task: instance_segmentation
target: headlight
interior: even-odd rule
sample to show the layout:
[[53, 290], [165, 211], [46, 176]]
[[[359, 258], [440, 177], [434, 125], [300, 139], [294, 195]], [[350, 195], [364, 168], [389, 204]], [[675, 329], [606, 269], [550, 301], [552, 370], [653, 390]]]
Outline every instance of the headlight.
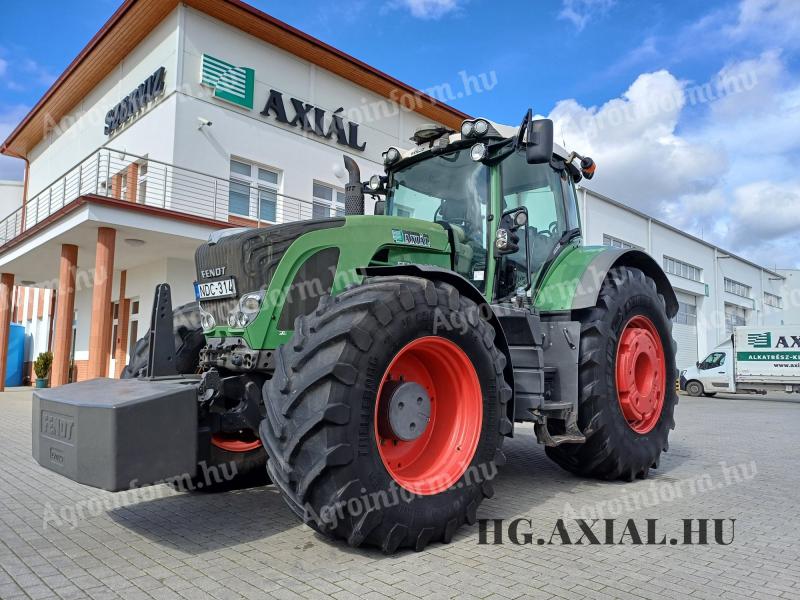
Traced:
[[488, 133], [489, 127], [489, 123], [484, 119], [478, 119], [474, 124], [474, 132], [476, 136], [482, 136]]
[[246, 294], [240, 299], [239, 306], [242, 311], [248, 313], [257, 313], [260, 309], [264, 293], [263, 292], [255, 292]]
[[388, 165], [392, 164], [396, 162], [400, 159], [400, 153], [398, 149], [391, 146], [383, 155], [384, 159], [384, 164]]
[[475, 123], [471, 121], [463, 121], [461, 128], [461, 135], [465, 138], [470, 137], [474, 134]]
[[378, 175], [373, 175], [369, 180], [368, 185], [369, 189], [373, 191], [378, 191], [381, 186], [381, 177]]
[[216, 326], [215, 320], [211, 314], [201, 310], [201, 326], [203, 331], [207, 332], [213, 330]]
[[250, 324], [256, 317], [260, 311], [264, 295], [263, 291], [246, 293], [240, 298], [238, 308], [232, 311], [228, 316], [228, 325], [232, 328], [244, 328]]
[[470, 151], [470, 155], [472, 160], [476, 162], [483, 160], [486, 156], [487, 152], [487, 147], [484, 143], [480, 143], [473, 145]]
[[495, 246], [498, 250], [503, 250], [507, 248], [509, 244], [509, 235], [507, 230], [503, 228], [499, 228], [496, 233]]

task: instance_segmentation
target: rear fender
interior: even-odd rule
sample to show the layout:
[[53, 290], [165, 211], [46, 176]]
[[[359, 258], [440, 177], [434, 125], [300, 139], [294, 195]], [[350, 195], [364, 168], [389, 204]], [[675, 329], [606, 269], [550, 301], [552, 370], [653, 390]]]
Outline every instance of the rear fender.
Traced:
[[678, 302], [674, 291], [664, 271], [652, 257], [643, 251], [635, 249], [620, 249], [603, 246], [576, 247], [565, 254], [563, 258], [555, 263], [545, 277], [535, 300], [536, 307], [545, 312], [565, 312], [589, 308], [596, 306], [601, 287], [609, 271], [618, 267], [630, 267], [640, 269], [647, 276], [653, 279], [659, 292], [665, 300], [667, 314], [671, 319], [678, 312]]

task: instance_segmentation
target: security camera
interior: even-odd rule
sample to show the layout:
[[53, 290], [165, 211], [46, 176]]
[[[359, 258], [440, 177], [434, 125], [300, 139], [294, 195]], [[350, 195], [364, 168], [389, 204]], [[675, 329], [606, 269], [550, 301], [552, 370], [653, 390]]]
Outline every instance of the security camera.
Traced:
[[198, 129], [202, 129], [202, 127], [207, 126], [209, 127], [213, 125], [212, 121], [202, 117], [198, 117], [199, 126]]

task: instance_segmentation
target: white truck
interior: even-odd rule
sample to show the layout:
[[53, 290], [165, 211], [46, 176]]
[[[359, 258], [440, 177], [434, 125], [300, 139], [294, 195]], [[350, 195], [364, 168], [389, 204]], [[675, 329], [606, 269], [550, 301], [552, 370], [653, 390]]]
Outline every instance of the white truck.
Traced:
[[680, 372], [680, 389], [694, 396], [712, 396], [718, 393], [745, 393], [764, 394], [772, 392], [800, 393], [800, 326], [764, 326], [760, 327], [737, 327], [730, 339], [719, 346], [695, 366]]

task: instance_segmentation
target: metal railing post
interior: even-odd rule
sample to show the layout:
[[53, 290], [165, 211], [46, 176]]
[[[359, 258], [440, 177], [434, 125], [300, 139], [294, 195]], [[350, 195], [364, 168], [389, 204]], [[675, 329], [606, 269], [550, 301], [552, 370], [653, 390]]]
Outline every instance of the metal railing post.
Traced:
[[77, 192], [77, 197], [81, 197], [82, 185], [82, 165], [83, 164], [79, 165], [78, 181]]
[[106, 179], [105, 183], [106, 191], [105, 195], [109, 197], [113, 197], [113, 188], [110, 194], [109, 192], [110, 174], [110, 152], [108, 152], [107, 160]]
[[95, 194], [99, 196], [99, 181], [100, 177], [101, 159], [101, 153], [99, 150], [97, 153], [97, 160], [95, 180]]
[[217, 201], [218, 185], [218, 181], [215, 177], [214, 182], [214, 187], [212, 207], [212, 217], [215, 221], [217, 218]]
[[166, 165], [164, 165], [164, 180], [162, 200], [162, 208], [166, 208], [167, 181], [168, 175], [168, 170]]

